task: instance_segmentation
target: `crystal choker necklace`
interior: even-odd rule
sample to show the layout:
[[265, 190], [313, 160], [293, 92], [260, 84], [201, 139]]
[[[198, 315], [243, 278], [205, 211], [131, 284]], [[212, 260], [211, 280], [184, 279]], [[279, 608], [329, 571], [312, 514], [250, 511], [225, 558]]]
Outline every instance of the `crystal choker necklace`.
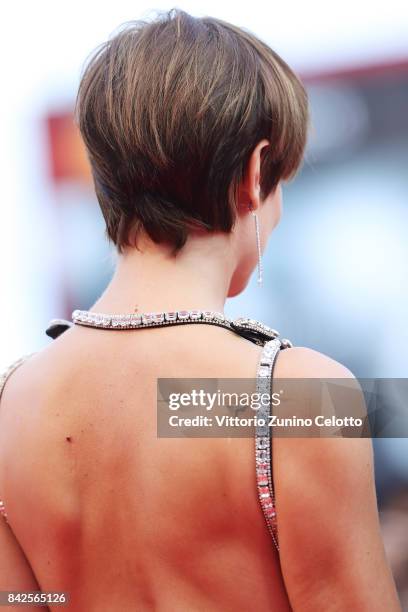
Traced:
[[120, 314], [103, 314], [80, 310], [75, 310], [72, 314], [73, 323], [106, 329], [114, 328], [123, 329], [128, 329], [161, 326], [197, 322], [221, 325], [226, 327], [230, 326], [231, 320], [226, 317], [223, 313], [211, 311], [185, 310], [167, 312]]
[[260, 345], [272, 339], [279, 339], [281, 343], [281, 348], [288, 348], [292, 346], [289, 340], [281, 339], [277, 331], [264, 324], [253, 319], [241, 317], [233, 320], [219, 312], [202, 310], [185, 310], [165, 312], [120, 314], [104, 314], [81, 310], [75, 310], [72, 314], [72, 320], [74, 324], [102, 329], [125, 330], [188, 324], [205, 324], [214, 325], [228, 329]]

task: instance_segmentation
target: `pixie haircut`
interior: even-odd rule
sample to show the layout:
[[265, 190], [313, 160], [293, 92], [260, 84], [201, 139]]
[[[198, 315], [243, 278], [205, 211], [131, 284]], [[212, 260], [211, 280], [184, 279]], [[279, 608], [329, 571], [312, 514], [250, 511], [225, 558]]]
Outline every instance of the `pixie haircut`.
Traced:
[[301, 164], [307, 135], [308, 119], [307, 95], [303, 86], [289, 66], [267, 45], [249, 32], [219, 19], [208, 17], [196, 18], [179, 9], [173, 9], [148, 21], [133, 21], [125, 24], [93, 53], [83, 71], [76, 102], [75, 117], [87, 150], [98, 200], [105, 219], [107, 235], [121, 253], [126, 246], [137, 246], [137, 237], [142, 230], [156, 243], [170, 243], [177, 252], [184, 244], [191, 230], [231, 232], [237, 211], [236, 193], [251, 153], [261, 139], [266, 138], [271, 143], [261, 152], [261, 199], [269, 195], [281, 181], [292, 178]]

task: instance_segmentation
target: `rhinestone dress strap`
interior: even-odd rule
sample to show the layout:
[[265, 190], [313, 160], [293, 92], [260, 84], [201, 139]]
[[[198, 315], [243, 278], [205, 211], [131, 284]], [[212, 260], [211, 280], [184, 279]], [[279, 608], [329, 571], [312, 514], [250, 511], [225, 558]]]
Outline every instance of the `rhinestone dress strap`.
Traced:
[[[271, 432], [269, 425], [269, 417], [271, 410], [270, 402], [267, 406], [262, 404], [258, 411], [257, 418], [258, 422], [265, 424], [256, 424], [255, 433], [256, 474], [258, 495], [267, 526], [277, 549], [279, 552], [275, 499], [272, 477]], [[276, 358], [281, 347], [281, 342], [277, 339], [273, 339], [265, 344], [260, 358], [257, 370], [257, 393], [271, 393], [271, 385], [273, 369]]]
[[31, 353], [21, 357], [15, 361], [4, 370], [0, 375], [0, 399], [1, 399], [6, 383], [8, 379], [15, 370], [19, 367], [30, 357], [35, 353]]
[[[21, 357], [15, 361], [4, 370], [0, 375], [0, 401], [7, 381], [13, 372], [20, 366], [30, 357], [35, 353], [30, 353], [32, 354], [25, 355]], [[0, 499], [0, 516], [3, 516], [7, 522], [7, 514], [5, 509], [4, 502]]]
[[7, 515], [3, 501], [0, 500], [0, 515], [1, 517], [2, 515], [6, 522], [8, 522]]

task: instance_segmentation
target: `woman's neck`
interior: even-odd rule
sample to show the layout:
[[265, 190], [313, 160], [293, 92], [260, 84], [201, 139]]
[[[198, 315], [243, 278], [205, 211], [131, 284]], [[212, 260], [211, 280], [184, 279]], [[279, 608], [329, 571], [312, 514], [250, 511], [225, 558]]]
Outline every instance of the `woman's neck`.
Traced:
[[173, 255], [169, 247], [158, 245], [146, 240], [140, 241], [139, 250], [135, 248], [127, 248], [118, 258], [115, 273], [107, 288], [90, 310], [97, 312], [121, 313], [170, 311], [185, 309], [202, 309], [223, 311], [234, 268], [232, 262], [230, 241], [226, 235], [217, 234], [208, 236], [190, 238], [178, 255]]

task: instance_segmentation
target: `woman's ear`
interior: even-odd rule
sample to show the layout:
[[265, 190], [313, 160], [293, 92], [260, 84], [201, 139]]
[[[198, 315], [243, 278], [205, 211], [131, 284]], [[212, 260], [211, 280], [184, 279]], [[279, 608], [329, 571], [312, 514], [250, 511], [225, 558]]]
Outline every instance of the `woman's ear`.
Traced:
[[238, 191], [238, 214], [243, 214], [249, 210], [257, 211], [261, 203], [260, 193], [261, 193], [260, 183], [261, 177], [261, 163], [262, 157], [261, 152], [270, 144], [268, 140], [263, 139], [256, 145], [251, 154], [244, 172], [244, 177], [239, 186]]

